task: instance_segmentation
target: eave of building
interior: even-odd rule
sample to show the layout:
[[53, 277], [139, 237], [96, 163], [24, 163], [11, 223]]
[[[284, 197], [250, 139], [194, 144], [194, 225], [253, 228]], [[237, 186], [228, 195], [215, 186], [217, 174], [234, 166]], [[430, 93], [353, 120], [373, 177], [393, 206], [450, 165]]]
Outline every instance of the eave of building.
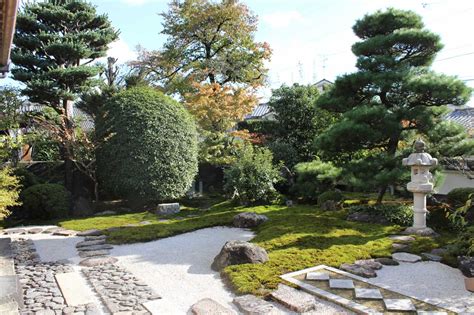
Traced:
[[15, 28], [16, 19], [19, 2], [19, 0], [0, 0], [0, 9], [1, 7], [0, 15], [0, 46], [0, 73], [5, 73], [9, 71], [10, 55]]

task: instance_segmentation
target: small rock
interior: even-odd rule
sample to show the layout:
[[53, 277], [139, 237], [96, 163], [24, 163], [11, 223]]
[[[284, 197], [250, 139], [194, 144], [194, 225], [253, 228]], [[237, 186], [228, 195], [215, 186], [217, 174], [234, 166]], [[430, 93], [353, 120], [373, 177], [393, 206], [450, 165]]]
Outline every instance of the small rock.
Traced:
[[391, 238], [389, 239], [399, 242], [411, 242], [415, 241], [415, 238], [411, 236], [405, 235], [393, 235], [388, 237]]
[[110, 215], [114, 215], [118, 213], [116, 212], [111, 210], [107, 210], [105, 211], [99, 212], [94, 214], [94, 216]]
[[422, 253], [422, 256], [426, 258], [426, 259], [431, 261], [440, 262], [442, 259], [442, 257], [440, 256], [428, 253]]
[[375, 260], [383, 265], [394, 266], [399, 265], [399, 262], [396, 261], [390, 258], [382, 257], [384, 258], [376, 258]]
[[393, 253], [392, 256], [393, 259], [399, 262], [404, 262], [413, 263], [421, 261], [421, 257], [420, 256], [404, 252], [399, 252], [397, 253]]
[[242, 212], [244, 213], [237, 214], [233, 219], [233, 224], [235, 227], [244, 228], [248, 228], [255, 227], [267, 221], [268, 219], [269, 218], [264, 215], [260, 215], [252, 212]]
[[372, 278], [377, 276], [376, 272], [372, 269], [368, 268], [355, 264], [341, 264], [340, 269], [348, 272], [353, 274], [368, 278]]
[[250, 263], [263, 263], [268, 261], [268, 255], [266, 251], [262, 248], [254, 244], [248, 242], [240, 241], [227, 241], [218, 255], [215, 257], [211, 267], [214, 270], [219, 271], [224, 268], [230, 265], [234, 265]]
[[376, 261], [373, 259], [368, 259], [366, 260], [357, 260], [353, 263], [355, 264], [366, 268], [377, 270], [381, 269], [383, 267], [381, 263]]
[[77, 233], [77, 236], [85, 236], [83, 237], [90, 236], [99, 236], [103, 235], [103, 232], [100, 230], [96, 229], [92, 229], [90, 230], [82, 231]]
[[109, 257], [97, 257], [89, 258], [82, 260], [79, 264], [80, 266], [91, 267], [106, 265], [113, 264], [117, 262], [118, 260], [117, 258], [108, 256]]
[[392, 244], [392, 248], [396, 250], [397, 251], [401, 251], [405, 250], [409, 248], [409, 245], [406, 244], [394, 243]]
[[101, 244], [103, 245], [99, 245], [83, 246], [78, 248], [78, 250], [83, 251], [88, 251], [105, 250], [109, 250], [113, 248], [113, 246], [108, 244]]
[[194, 304], [191, 308], [192, 313], [196, 315], [232, 315], [236, 314], [232, 311], [226, 308], [212, 299], [207, 298], [201, 300]]

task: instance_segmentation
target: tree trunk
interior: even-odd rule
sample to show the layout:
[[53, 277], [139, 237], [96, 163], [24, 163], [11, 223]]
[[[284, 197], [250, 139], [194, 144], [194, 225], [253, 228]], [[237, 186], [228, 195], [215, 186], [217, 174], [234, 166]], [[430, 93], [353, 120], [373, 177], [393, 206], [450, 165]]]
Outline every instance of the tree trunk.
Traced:
[[[387, 152], [388, 156], [393, 158], [395, 156], [397, 148], [398, 148], [398, 144], [400, 136], [400, 132], [396, 134], [392, 135], [389, 141], [387, 148]], [[379, 190], [376, 204], [381, 204], [383, 200], [383, 198], [389, 185], [388, 184], [384, 184], [380, 186], [379, 185]]]
[[65, 186], [67, 190], [74, 194], [74, 164], [73, 160], [74, 156], [72, 141], [74, 141], [74, 136], [72, 106], [72, 101], [64, 99], [63, 102], [63, 126], [64, 130], [63, 141], [63, 148], [62, 153], [65, 166]]

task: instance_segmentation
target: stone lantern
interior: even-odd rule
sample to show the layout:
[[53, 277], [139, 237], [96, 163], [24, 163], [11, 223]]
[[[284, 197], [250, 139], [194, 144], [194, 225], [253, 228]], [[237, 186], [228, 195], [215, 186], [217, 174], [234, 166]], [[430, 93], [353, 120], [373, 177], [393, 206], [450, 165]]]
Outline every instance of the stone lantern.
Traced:
[[413, 222], [413, 226], [406, 229], [405, 233], [410, 234], [427, 235], [431, 235], [435, 234], [434, 231], [426, 226], [426, 213], [428, 212], [426, 208], [426, 195], [432, 192], [434, 187], [432, 180], [433, 177], [429, 170], [438, 164], [438, 160], [431, 157], [431, 155], [425, 152], [425, 143], [421, 140], [417, 140], [415, 143], [415, 153], [410, 154], [408, 158], [404, 158], [402, 162], [404, 166], [408, 166], [411, 167], [411, 180], [407, 185], [408, 191], [412, 192], [414, 201], [413, 204], [414, 217]]

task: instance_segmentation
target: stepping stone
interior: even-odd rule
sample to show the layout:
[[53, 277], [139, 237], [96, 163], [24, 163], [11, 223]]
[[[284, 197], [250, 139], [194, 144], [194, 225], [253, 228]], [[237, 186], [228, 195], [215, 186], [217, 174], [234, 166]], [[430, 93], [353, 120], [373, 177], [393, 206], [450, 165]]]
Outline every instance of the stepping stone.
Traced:
[[94, 297], [92, 292], [88, 286], [84, 278], [81, 277], [79, 273], [75, 272], [70, 272], [66, 273], [61, 273], [55, 274], [55, 277], [60, 290], [68, 306], [77, 306], [92, 303], [94, 303]]
[[192, 313], [196, 315], [234, 315], [236, 314], [232, 311], [226, 308], [217, 302], [211, 299], [207, 298], [201, 300], [194, 304], [191, 308]]
[[406, 244], [394, 243], [392, 244], [392, 248], [396, 250], [397, 251], [401, 251], [405, 250], [409, 248], [409, 245]]
[[90, 257], [102, 256], [106, 256], [110, 254], [110, 251], [108, 250], [95, 250], [93, 251], [80, 251], [79, 253], [79, 257], [83, 258]]
[[383, 299], [384, 303], [387, 310], [388, 311], [416, 311], [416, 307], [415, 306], [410, 299]]
[[3, 232], [7, 234], [9, 235], [16, 234], [25, 234], [28, 232], [24, 229], [20, 229], [20, 228], [18, 229], [8, 229]]
[[77, 233], [77, 231], [69, 230], [57, 230], [52, 233], [53, 235], [62, 236], [75, 236]]
[[382, 265], [393, 266], [399, 265], [399, 262], [396, 261], [390, 258], [386, 258], [385, 257], [381, 258], [376, 258], [375, 261], [376, 261], [382, 264]]
[[233, 303], [238, 307], [240, 311], [242, 311], [244, 315], [279, 315], [283, 313], [272, 304], [257, 297], [253, 295], [245, 295], [234, 298]]
[[100, 230], [96, 229], [92, 229], [90, 230], [82, 231], [77, 233], [77, 236], [98, 236], [103, 235], [103, 232]]
[[104, 239], [99, 239], [97, 240], [83, 241], [76, 244], [76, 248], [84, 247], [89, 246], [98, 245], [102, 245], [106, 243], [106, 240]]
[[80, 266], [91, 267], [99, 266], [104, 265], [113, 264], [117, 262], [118, 260], [117, 258], [109, 256], [105, 257], [93, 257], [82, 260], [79, 264]]
[[437, 311], [417, 311], [417, 314], [420, 315], [445, 315], [449, 314], [447, 312]]
[[43, 232], [43, 229], [41, 228], [31, 228], [26, 231], [30, 234], [38, 234]]
[[383, 297], [379, 289], [373, 289], [359, 288], [355, 288], [355, 297], [359, 299], [383, 299]]
[[315, 300], [313, 296], [309, 294], [282, 284], [279, 284], [278, 289], [272, 292], [270, 296], [275, 300], [289, 309], [296, 312], [305, 312], [313, 310], [315, 307]]
[[331, 279], [330, 278], [329, 283], [330, 288], [335, 289], [355, 289], [354, 284], [352, 280], [344, 279]]
[[63, 228], [55, 227], [52, 227], [45, 229], [41, 232], [44, 234], [49, 234], [53, 233], [57, 231], [63, 230]]
[[391, 238], [389, 239], [399, 242], [411, 242], [415, 241], [415, 238], [411, 236], [405, 235], [393, 235], [388, 237]]
[[377, 262], [373, 259], [368, 259], [366, 260], [356, 260], [354, 263], [354, 264], [370, 269], [378, 270], [382, 268], [384, 266], [379, 262]]
[[311, 272], [306, 274], [306, 280], [322, 281], [329, 280], [329, 274], [322, 272]]
[[99, 236], [89, 236], [85, 237], [84, 241], [93, 241], [100, 240], [104, 240], [108, 237], [105, 235], [101, 235]]
[[431, 261], [440, 262], [442, 259], [442, 257], [434, 254], [426, 253], [422, 253], [422, 257], [423, 256], [427, 259]]
[[368, 278], [372, 278], [377, 276], [376, 272], [372, 269], [364, 267], [359, 265], [353, 264], [341, 264], [340, 269], [356, 275]]
[[414, 263], [422, 260], [420, 256], [404, 252], [401, 252], [397, 253], [393, 253], [392, 256], [393, 259], [399, 262], [403, 262]]
[[89, 251], [104, 250], [108, 250], [113, 248], [113, 246], [108, 244], [105, 244], [101, 245], [97, 245], [87, 246], [79, 247], [78, 250], [81, 251]]

